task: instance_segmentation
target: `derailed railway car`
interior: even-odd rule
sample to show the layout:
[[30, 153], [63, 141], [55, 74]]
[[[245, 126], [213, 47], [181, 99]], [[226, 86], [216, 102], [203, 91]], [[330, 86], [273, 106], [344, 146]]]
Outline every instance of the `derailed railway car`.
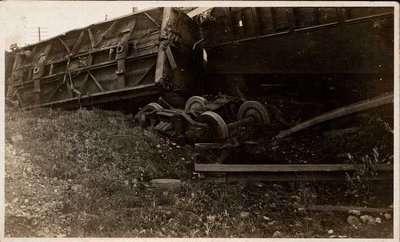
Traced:
[[[312, 98], [336, 100], [351, 97], [351, 101], [364, 99], [393, 89], [393, 68], [394, 64], [393, 47], [393, 8], [335, 8], [331, 7], [307, 8], [259, 8], [245, 7], [241, 8], [212, 8], [194, 17], [200, 27], [184, 13], [176, 9], [166, 8], [156, 8], [75, 30], [39, 43], [16, 49], [5, 60], [13, 69], [7, 68], [8, 97], [16, 99], [22, 107], [43, 106], [58, 106], [74, 108], [102, 104], [115, 104], [129, 107], [140, 106], [163, 94], [173, 106], [183, 107], [183, 103], [192, 95], [219, 94], [238, 95], [238, 90], [252, 96], [265, 96], [278, 93], [294, 93], [303, 98]], [[203, 59], [208, 62], [202, 67], [201, 49], [205, 49]], [[315, 90], [312, 94], [308, 91], [311, 87]]]
[[[60, 106], [66, 108], [101, 105], [132, 111], [162, 96], [164, 101], [149, 104], [143, 107], [136, 117], [143, 126], [152, 125], [158, 131], [184, 142], [191, 143], [207, 152], [209, 160], [221, 162], [227, 157], [227, 151], [237, 149], [247, 142], [240, 133], [244, 126], [269, 126], [271, 122], [278, 120], [283, 130], [293, 125], [286, 122], [281, 111], [269, 102], [272, 97], [283, 99], [295, 93], [297, 99], [311, 99], [320, 103], [334, 101], [336, 107], [373, 97], [393, 90], [394, 53], [393, 49], [394, 27], [393, 8], [246, 8], [211, 8], [204, 12], [192, 11], [188, 15], [175, 8], [156, 8], [88, 26], [36, 44], [14, 49], [10, 56], [15, 59], [8, 82], [9, 86], [7, 96], [16, 99], [21, 107]], [[271, 138], [281, 138], [320, 122], [394, 102], [392, 93], [388, 95], [320, 115], [313, 120], [301, 123], [278, 135], [280, 130], [270, 131]], [[192, 12], [196, 13], [192, 20], [189, 16]], [[303, 114], [300, 119], [311, 118]]]
[[58, 106], [66, 108], [77, 108], [84, 106], [105, 105], [109, 107], [121, 106], [125, 109], [132, 110], [149, 102], [161, 95], [167, 95], [171, 103], [177, 103], [181, 99], [192, 95], [193, 90], [197, 90], [199, 66], [197, 55], [193, 52], [192, 47], [199, 39], [199, 33], [197, 24], [185, 14], [177, 9], [171, 8], [155, 8], [119, 18], [94, 24], [85, 28], [73, 30], [59, 36], [31, 45], [20, 48], [15, 47], [11, 56], [16, 59], [8, 58], [8, 63], [14, 62], [7, 81], [9, 85], [7, 96], [16, 99], [21, 107], [31, 107]]
[[[189, 143], [194, 143], [207, 162], [224, 162], [230, 153], [252, 145], [248, 141], [260, 134], [269, 146], [294, 133], [333, 119], [393, 103], [394, 38], [393, 19], [393, 8], [245, 8], [211, 8], [202, 13], [195, 10], [194, 18], [201, 25], [202, 40], [196, 45], [203, 50], [203, 59], [205, 63], [204, 93], [208, 96], [190, 98], [185, 105], [185, 110], [166, 108], [154, 103], [147, 105], [139, 115], [139, 119], [144, 126], [153, 125], [155, 130], [181, 140], [183, 136]], [[300, 113], [288, 123], [285, 118], [289, 113], [281, 112], [277, 106]], [[253, 129], [253, 134], [245, 133], [245, 128]], [[298, 106], [292, 105], [291, 101], [297, 102]]]
[[[208, 60], [206, 71], [210, 80], [208, 90], [217, 92], [223, 90], [234, 93], [239, 86], [250, 95], [267, 95], [281, 91], [286, 92], [290, 91], [303, 95], [313, 96], [321, 99], [344, 99], [352, 97], [352, 101], [374, 96], [386, 91], [393, 90], [394, 50], [394, 19], [393, 8], [373, 7], [344, 8], [324, 7], [301, 8], [265, 7], [260, 8], [248, 7], [239, 8], [213, 8], [195, 17], [201, 24]], [[314, 92], [309, 92], [310, 88], [314, 88]]]

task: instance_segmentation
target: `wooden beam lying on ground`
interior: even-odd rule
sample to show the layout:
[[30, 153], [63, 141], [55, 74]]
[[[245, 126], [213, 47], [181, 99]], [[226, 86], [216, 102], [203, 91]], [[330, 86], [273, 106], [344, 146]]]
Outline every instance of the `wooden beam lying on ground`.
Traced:
[[[226, 183], [242, 181], [326, 181], [344, 181], [346, 178], [346, 173], [350, 173], [354, 172], [359, 168], [357, 165], [349, 164], [253, 164], [249, 165], [241, 164], [195, 164], [195, 167], [194, 171], [202, 174], [201, 176], [205, 182], [219, 182]], [[366, 180], [393, 180], [393, 165], [380, 164], [373, 167], [376, 172], [376, 175], [365, 177]]]
[[[324, 172], [345, 171], [353, 171], [357, 169], [357, 166], [353, 164], [201, 164], [195, 163], [195, 172], [216, 172], [233, 173], [238, 172], [242, 173], [249, 172], [261, 172], [265, 173], [284, 172], [309, 172], [320, 171]], [[389, 171], [394, 169], [391, 165], [382, 164], [378, 164], [375, 168], [379, 171]]]
[[304, 208], [305, 210], [318, 211], [323, 211], [328, 212], [332, 211], [341, 212], [346, 212], [346, 213], [351, 210], [356, 210], [361, 212], [374, 213], [386, 213], [393, 212], [393, 208], [378, 208], [364, 207], [346, 206], [342, 206], [322, 205], [307, 205], [307, 206], [299, 204], [294, 204], [293, 206], [297, 208]]
[[394, 95], [391, 93], [371, 99], [366, 100], [353, 104], [342, 107], [331, 111], [317, 116], [299, 124], [289, 129], [280, 132], [276, 137], [277, 139], [281, 139], [286, 137], [296, 132], [303, 130], [307, 128], [321, 123], [327, 121], [340, 117], [358, 112], [377, 107], [383, 105], [388, 104], [393, 102]]

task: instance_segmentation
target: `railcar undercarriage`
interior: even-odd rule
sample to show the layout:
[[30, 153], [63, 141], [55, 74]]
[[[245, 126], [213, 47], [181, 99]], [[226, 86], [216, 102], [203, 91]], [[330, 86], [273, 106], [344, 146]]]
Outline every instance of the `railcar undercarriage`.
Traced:
[[[259, 145], [257, 139], [269, 140], [269, 145], [277, 143], [293, 134], [335, 119], [383, 106], [393, 103], [393, 93], [389, 93], [377, 97], [352, 104], [318, 115], [305, 121], [290, 125], [286, 121], [282, 112], [275, 106], [264, 103], [226, 96], [219, 96], [209, 102], [204, 97], [194, 96], [188, 100], [184, 109], [173, 108], [167, 104], [169, 108], [164, 108], [158, 103], [147, 104], [135, 117], [143, 127], [148, 127], [181, 143], [188, 143], [193, 145], [200, 151], [196, 162], [205, 163], [230, 163], [232, 159], [231, 153], [238, 155], [238, 151], [251, 152], [251, 147]], [[283, 126], [292, 126], [284, 130], [277, 130], [277, 123]], [[268, 163], [272, 161], [263, 160]]]

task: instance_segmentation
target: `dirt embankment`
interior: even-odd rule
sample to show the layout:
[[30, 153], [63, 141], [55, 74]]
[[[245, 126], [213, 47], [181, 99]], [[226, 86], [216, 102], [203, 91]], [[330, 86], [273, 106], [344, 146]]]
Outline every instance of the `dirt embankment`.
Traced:
[[[6, 110], [6, 217], [6, 237], [72, 237], [83, 236], [90, 237], [296, 237], [392, 237], [392, 220], [377, 214], [373, 215], [382, 219], [380, 224], [364, 224], [356, 228], [345, 221], [349, 214], [320, 213], [299, 211], [288, 205], [296, 203], [320, 204], [329, 202], [334, 205], [341, 204], [339, 196], [347, 196], [356, 205], [368, 205], [375, 193], [366, 198], [352, 200], [354, 194], [346, 193], [349, 188], [346, 184], [334, 186], [322, 183], [249, 184], [221, 185], [199, 183], [191, 179], [191, 174], [186, 167], [188, 162], [192, 161], [195, 152], [191, 146], [180, 146], [135, 125], [131, 116], [115, 112], [96, 110], [63, 111], [42, 109], [33, 111]], [[148, 182], [155, 178], [180, 178], [184, 184], [180, 190], [175, 191], [157, 190]], [[382, 206], [389, 206], [391, 199], [379, 201]]]

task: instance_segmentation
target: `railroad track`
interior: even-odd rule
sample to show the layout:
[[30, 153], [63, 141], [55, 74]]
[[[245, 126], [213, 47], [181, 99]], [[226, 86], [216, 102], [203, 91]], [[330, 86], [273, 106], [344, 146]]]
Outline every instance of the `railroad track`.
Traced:
[[[241, 181], [338, 181], [345, 180], [346, 172], [350, 175], [362, 167], [362, 165], [346, 164], [202, 164], [196, 163], [194, 169], [195, 172], [199, 174], [200, 179], [207, 182], [216, 182], [225, 183]], [[389, 164], [379, 164], [370, 168], [370, 169], [374, 171], [374, 175], [368, 176], [367, 179], [374, 180], [393, 180], [393, 165]]]

